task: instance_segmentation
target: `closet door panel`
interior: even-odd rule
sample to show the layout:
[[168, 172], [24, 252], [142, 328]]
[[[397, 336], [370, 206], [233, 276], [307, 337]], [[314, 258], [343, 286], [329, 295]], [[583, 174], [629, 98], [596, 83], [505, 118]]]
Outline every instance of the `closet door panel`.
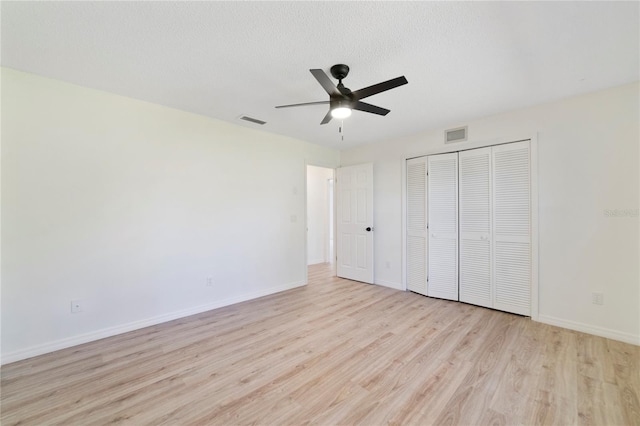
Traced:
[[460, 301], [487, 307], [493, 307], [492, 274], [491, 216], [492, 212], [491, 205], [491, 147], [459, 152], [459, 212], [460, 230], [459, 285]]
[[530, 315], [531, 293], [531, 241], [530, 148], [528, 142], [518, 142], [493, 147], [492, 156], [493, 180], [493, 231], [494, 253], [493, 265], [494, 275], [494, 308], [523, 315]]
[[407, 262], [407, 289], [427, 296], [427, 275], [428, 271], [427, 256], [427, 168], [426, 157], [407, 160], [407, 238], [406, 242]]
[[429, 202], [428, 207], [428, 261], [429, 269], [427, 289], [428, 296], [452, 300], [458, 300], [458, 153], [434, 155], [427, 157]]

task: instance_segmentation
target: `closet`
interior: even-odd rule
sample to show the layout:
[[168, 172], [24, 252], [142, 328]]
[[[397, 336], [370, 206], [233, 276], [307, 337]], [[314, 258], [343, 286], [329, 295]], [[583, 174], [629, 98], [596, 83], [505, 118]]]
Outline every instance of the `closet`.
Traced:
[[530, 315], [531, 297], [531, 167], [529, 140], [451, 153], [433, 155], [407, 160], [407, 289], [428, 296], [464, 302], [523, 315]]

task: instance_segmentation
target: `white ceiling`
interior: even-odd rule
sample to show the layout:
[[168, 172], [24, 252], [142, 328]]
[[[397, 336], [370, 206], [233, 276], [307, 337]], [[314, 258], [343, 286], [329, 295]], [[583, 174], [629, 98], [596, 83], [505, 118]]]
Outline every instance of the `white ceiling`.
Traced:
[[[459, 125], [479, 117], [639, 80], [639, 2], [194, 2], [1, 2], [1, 64], [5, 66], [184, 110], [328, 146], [343, 148], [413, 134], [435, 127]], [[366, 102], [392, 109], [386, 118], [357, 111], [345, 122], [345, 141], [340, 140], [337, 120], [320, 127], [328, 106], [275, 109], [275, 105], [324, 100], [329, 98], [309, 72], [310, 67], [327, 70], [336, 63], [346, 63], [352, 70], [343, 83], [353, 90], [403, 75], [410, 84], [367, 98]], [[238, 120], [241, 114], [268, 121], [264, 127]]]

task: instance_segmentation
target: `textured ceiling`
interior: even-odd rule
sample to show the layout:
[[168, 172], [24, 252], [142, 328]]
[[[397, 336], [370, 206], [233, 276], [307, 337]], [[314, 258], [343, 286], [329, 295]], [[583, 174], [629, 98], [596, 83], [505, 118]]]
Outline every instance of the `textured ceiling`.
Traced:
[[[487, 115], [635, 81], [639, 79], [639, 2], [216, 2], [1, 2], [1, 62], [4, 66], [193, 112], [339, 149], [420, 132], [430, 128], [460, 124]], [[392, 110], [384, 117], [356, 111], [345, 122], [345, 141], [340, 140], [337, 120], [320, 127], [327, 106], [275, 109], [275, 105], [323, 100], [329, 98], [309, 72], [310, 67], [327, 70], [335, 63], [347, 63], [352, 69], [344, 84], [354, 90], [405, 74], [410, 84], [367, 98], [367, 102]], [[237, 119], [245, 114], [268, 122], [263, 127]]]

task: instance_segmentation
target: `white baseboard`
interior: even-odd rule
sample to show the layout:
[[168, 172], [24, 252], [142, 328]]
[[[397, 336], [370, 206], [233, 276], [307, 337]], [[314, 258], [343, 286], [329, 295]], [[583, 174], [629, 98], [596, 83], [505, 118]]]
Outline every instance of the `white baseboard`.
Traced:
[[628, 343], [636, 345], [640, 345], [640, 335], [635, 335], [631, 333], [623, 332], [606, 328], [563, 319], [541, 314], [537, 317], [539, 322], [573, 330]]
[[398, 290], [404, 290], [402, 289], [402, 285], [403, 284], [394, 282], [383, 280], [374, 280], [375, 284], [387, 287]]
[[3, 355], [0, 361], [0, 365], [6, 364], [86, 343], [170, 321], [246, 301], [288, 290], [305, 285], [304, 281], [296, 282], [257, 291], [218, 301], [157, 316], [120, 325], [109, 327], [83, 334], [53, 341], [8, 353]]
[[308, 265], [320, 264], [321, 263], [326, 263], [326, 260], [324, 259], [310, 259], [312, 260], [308, 260]]

